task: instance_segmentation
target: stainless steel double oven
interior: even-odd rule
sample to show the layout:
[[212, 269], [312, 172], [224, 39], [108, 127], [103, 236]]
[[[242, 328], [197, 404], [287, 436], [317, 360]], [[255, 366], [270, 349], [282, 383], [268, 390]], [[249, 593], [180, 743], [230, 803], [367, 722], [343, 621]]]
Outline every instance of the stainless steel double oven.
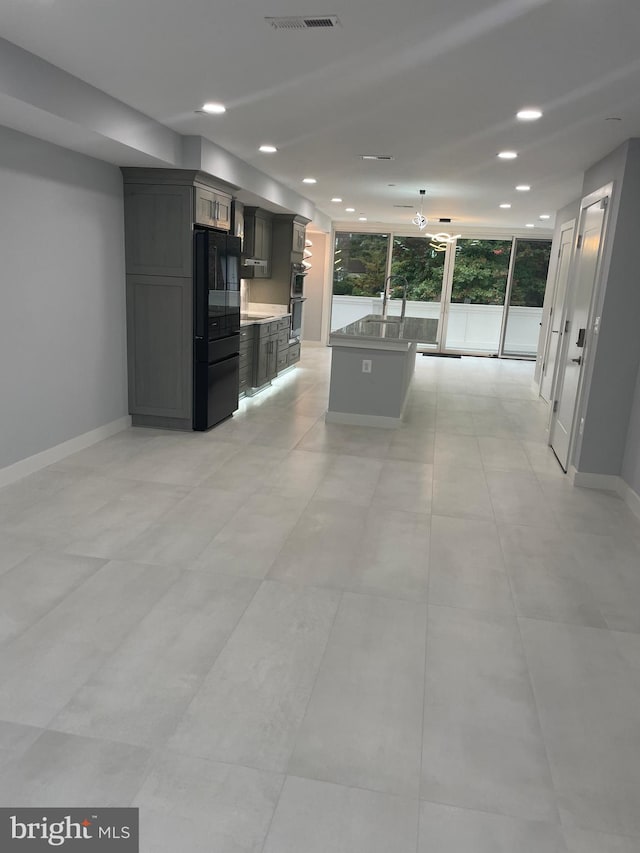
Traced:
[[304, 291], [305, 277], [307, 273], [306, 267], [301, 263], [293, 263], [291, 270], [291, 277], [290, 300], [289, 307], [292, 318], [291, 323], [291, 333], [292, 339], [300, 340], [302, 321], [302, 316], [303, 304], [305, 300]]

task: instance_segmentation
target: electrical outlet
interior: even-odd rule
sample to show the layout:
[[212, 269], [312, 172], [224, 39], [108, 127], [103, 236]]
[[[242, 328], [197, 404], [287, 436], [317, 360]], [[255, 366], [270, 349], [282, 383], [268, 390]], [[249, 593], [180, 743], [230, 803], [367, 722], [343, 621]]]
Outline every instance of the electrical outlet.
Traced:
[[371, 373], [372, 371], [372, 360], [368, 359], [363, 359], [362, 364], [362, 372], [365, 373]]

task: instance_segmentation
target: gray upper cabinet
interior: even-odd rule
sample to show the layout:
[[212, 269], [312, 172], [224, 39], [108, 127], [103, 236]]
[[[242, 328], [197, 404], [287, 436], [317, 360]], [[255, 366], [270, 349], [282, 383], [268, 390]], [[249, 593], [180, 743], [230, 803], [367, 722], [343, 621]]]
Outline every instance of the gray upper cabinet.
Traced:
[[231, 232], [233, 235], [241, 238], [242, 244], [244, 247], [244, 205], [235, 198], [232, 204], [232, 215]]
[[273, 224], [273, 235], [274, 249], [283, 262], [288, 264], [302, 261], [305, 245], [306, 221], [294, 216], [282, 214], [274, 215]]
[[256, 278], [271, 278], [272, 237], [272, 214], [259, 208], [244, 206], [244, 228], [243, 255], [247, 258], [265, 261], [266, 265], [254, 266], [245, 266], [242, 271], [243, 277]]
[[294, 220], [293, 225], [292, 248], [293, 254], [304, 254], [306, 230], [305, 225]]
[[127, 274], [139, 275], [190, 276], [192, 272], [191, 215], [192, 188], [184, 186], [157, 186], [141, 184], [125, 184], [124, 190], [125, 212], [125, 245]]
[[194, 193], [194, 223], [212, 227], [220, 230], [229, 231], [231, 226], [232, 197], [217, 190], [206, 189], [196, 186]]

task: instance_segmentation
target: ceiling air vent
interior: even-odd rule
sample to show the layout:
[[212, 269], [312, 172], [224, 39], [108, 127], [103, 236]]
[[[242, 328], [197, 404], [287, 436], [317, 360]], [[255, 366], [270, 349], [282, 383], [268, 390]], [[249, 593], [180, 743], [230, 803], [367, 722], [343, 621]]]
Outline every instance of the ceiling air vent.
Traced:
[[452, 221], [451, 218], [447, 217], [448, 218], [441, 218], [443, 217], [439, 218], [439, 222], [444, 223], [449, 223]]
[[335, 28], [341, 25], [337, 16], [330, 15], [328, 16], [297, 16], [275, 17], [265, 17], [265, 19], [273, 29], [288, 30], [317, 29], [324, 29]]
[[412, 205], [400, 204], [394, 204], [393, 206], [394, 208], [413, 209], [413, 207]]
[[394, 159], [393, 155], [381, 154], [364, 154], [359, 156], [364, 160], [390, 161]]

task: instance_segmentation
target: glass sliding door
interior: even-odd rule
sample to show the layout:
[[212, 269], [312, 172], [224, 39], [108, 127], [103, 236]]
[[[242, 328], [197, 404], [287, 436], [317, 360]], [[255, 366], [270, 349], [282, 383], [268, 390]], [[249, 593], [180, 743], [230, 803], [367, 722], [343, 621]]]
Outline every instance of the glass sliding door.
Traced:
[[[391, 300], [388, 310], [388, 314], [400, 314], [401, 309], [404, 278], [407, 284], [407, 302], [406, 315], [413, 317], [429, 317], [440, 321], [441, 311], [441, 301], [445, 264], [446, 252], [433, 250], [425, 236], [394, 236], [392, 244], [391, 273], [395, 278], [391, 280]], [[421, 347], [436, 348], [436, 344], [432, 342], [424, 342]]]
[[341, 232], [335, 233], [331, 323], [331, 331], [340, 328], [369, 314], [381, 312], [381, 297], [387, 272], [389, 238], [388, 234]]
[[500, 346], [500, 339], [512, 240], [458, 239], [456, 245], [450, 298], [446, 307], [446, 328], [445, 349], [452, 351], [486, 354], [498, 354]]
[[503, 342], [501, 355], [535, 358], [537, 350], [551, 247], [551, 240], [533, 240], [516, 238]]

